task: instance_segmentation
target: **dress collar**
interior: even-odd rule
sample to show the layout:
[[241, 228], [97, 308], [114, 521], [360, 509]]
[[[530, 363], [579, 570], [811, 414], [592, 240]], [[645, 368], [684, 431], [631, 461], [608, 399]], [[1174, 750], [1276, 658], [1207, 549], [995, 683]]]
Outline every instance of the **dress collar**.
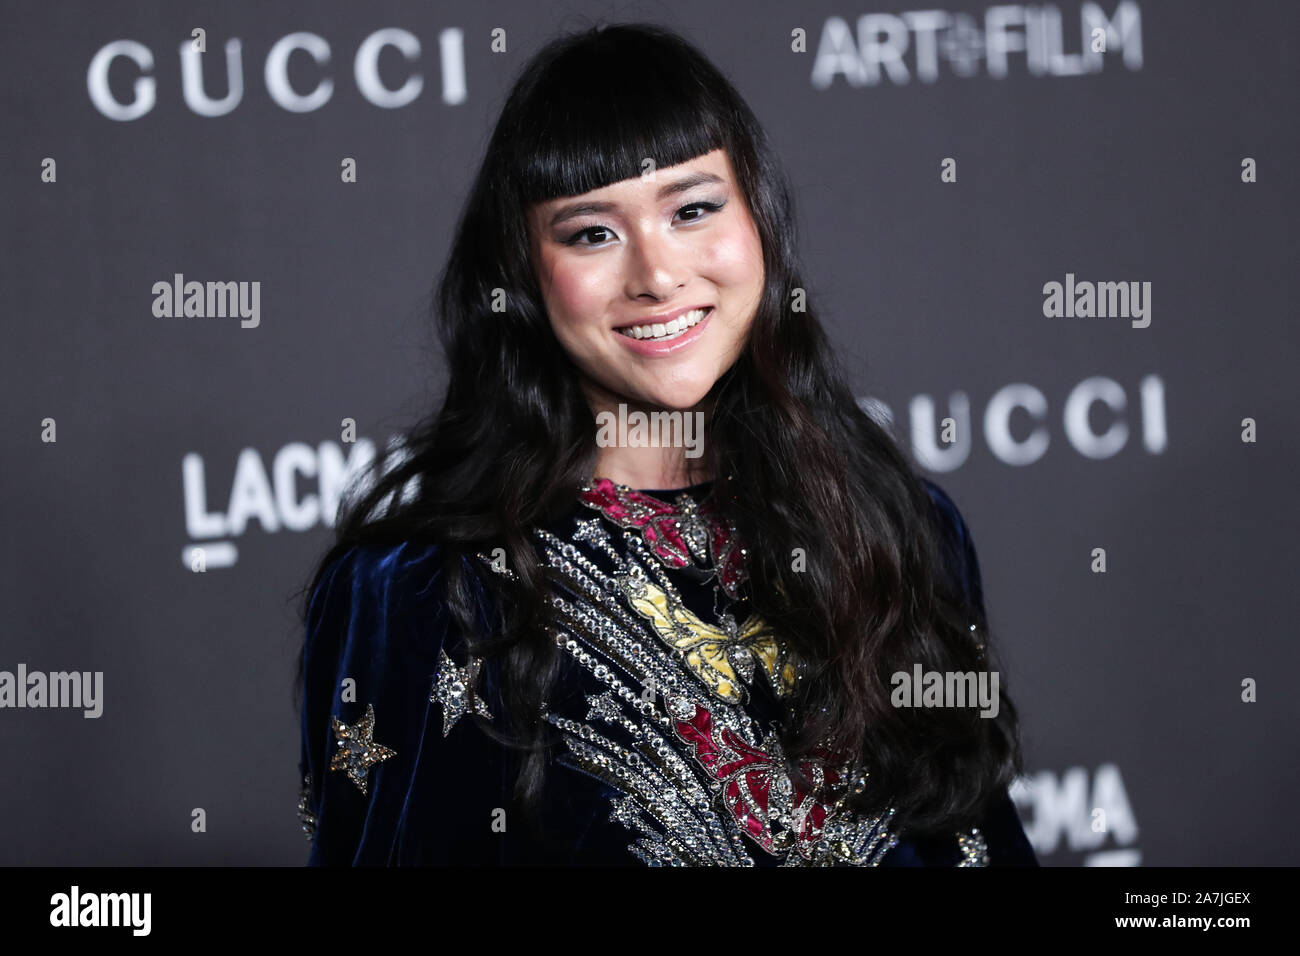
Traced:
[[583, 504], [600, 512], [617, 526], [638, 531], [646, 544], [662, 563], [671, 568], [681, 569], [695, 564], [717, 571], [718, 582], [730, 598], [737, 599], [739, 585], [745, 580], [744, 555], [732, 523], [717, 511], [711, 492], [714, 485], [712, 481], [673, 490], [639, 491], [605, 478], [596, 478], [581, 487], [579, 497]]

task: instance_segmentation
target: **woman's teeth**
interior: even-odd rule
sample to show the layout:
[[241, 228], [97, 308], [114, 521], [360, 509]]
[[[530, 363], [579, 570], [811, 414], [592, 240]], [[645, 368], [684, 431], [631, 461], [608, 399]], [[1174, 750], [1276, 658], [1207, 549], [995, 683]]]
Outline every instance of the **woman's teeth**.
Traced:
[[683, 334], [690, 328], [698, 324], [711, 309], [695, 309], [667, 323], [658, 323], [647, 325], [640, 325], [616, 329], [621, 334], [638, 339], [667, 340], [677, 337]]

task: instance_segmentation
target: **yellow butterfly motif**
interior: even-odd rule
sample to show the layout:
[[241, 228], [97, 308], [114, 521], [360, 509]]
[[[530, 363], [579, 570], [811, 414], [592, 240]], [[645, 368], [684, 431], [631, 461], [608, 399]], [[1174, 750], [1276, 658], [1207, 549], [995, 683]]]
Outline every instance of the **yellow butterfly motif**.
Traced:
[[634, 609], [649, 621], [661, 639], [676, 650], [687, 667], [705, 683], [716, 697], [730, 704], [744, 704], [748, 694], [740, 680], [750, 681], [756, 660], [777, 696], [783, 697], [792, 692], [797, 678], [797, 669], [792, 654], [758, 615], [752, 615], [731, 631], [707, 624], [678, 601], [670, 605], [667, 593], [643, 579], [622, 578], [621, 582]]

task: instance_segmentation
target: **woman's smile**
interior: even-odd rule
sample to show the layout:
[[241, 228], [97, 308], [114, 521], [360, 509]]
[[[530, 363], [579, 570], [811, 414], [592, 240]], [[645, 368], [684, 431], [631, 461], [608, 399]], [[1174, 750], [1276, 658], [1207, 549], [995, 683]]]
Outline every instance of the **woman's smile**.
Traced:
[[618, 328], [614, 331], [622, 337], [626, 346], [641, 355], [654, 356], [672, 354], [690, 346], [701, 338], [714, 308], [709, 306], [701, 309], [689, 310], [668, 322], [643, 323]]

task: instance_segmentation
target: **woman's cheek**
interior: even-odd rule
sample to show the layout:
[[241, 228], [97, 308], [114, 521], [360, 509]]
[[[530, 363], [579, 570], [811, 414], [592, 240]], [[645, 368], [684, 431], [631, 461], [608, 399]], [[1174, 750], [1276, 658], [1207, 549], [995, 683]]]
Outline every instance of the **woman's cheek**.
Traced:
[[563, 316], [563, 320], [576, 334], [589, 331], [603, 324], [603, 315], [600, 304], [607, 298], [602, 291], [606, 284], [605, 279], [590, 267], [585, 269], [573, 268], [559, 276], [553, 288], [553, 294], [558, 312]]

